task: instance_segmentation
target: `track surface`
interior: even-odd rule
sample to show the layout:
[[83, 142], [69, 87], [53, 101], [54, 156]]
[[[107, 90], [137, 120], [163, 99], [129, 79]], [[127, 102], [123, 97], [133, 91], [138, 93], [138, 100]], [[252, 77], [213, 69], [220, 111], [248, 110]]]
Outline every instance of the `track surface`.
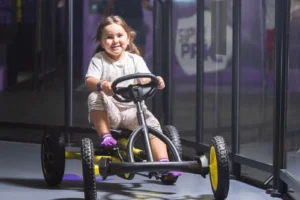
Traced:
[[[44, 183], [40, 161], [40, 145], [36, 144], [31, 144], [7, 142], [0, 142], [1, 161], [0, 180], [0, 185], [1, 199], [44, 200], [83, 200], [84, 198], [81, 175], [81, 164], [79, 160], [67, 160], [64, 179], [59, 188], [50, 188]], [[102, 181], [100, 176], [97, 177], [98, 179], [97, 187], [98, 191], [98, 199], [106, 200], [129, 199], [149, 199], [167, 200], [171, 199], [182, 200], [193, 199], [202, 200], [213, 200], [212, 192], [210, 187], [209, 178], [203, 179], [201, 176], [185, 173], [179, 180], [176, 185], [170, 186], [161, 185], [159, 181], [147, 179], [137, 175], [133, 180], [129, 181], [121, 179], [115, 176], [109, 177], [106, 181]], [[246, 184], [231, 180], [231, 185], [228, 200], [246, 200], [250, 199], [263, 200], [275, 200], [268, 195], [264, 191]]]

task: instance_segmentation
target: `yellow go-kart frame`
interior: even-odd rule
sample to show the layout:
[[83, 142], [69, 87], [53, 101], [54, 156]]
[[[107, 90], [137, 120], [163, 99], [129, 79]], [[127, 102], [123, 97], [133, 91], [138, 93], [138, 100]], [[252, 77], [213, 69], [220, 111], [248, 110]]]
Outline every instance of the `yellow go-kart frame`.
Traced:
[[[122, 148], [118, 148], [111, 150], [113, 151], [105, 152], [105, 149], [101, 152], [100, 152], [96, 150], [94, 154], [94, 163], [98, 164], [94, 164], [94, 175], [100, 175], [100, 168], [98, 162], [99, 163], [101, 159], [109, 159], [113, 162], [124, 162], [124, 158], [126, 158], [126, 151], [125, 147], [127, 146], [128, 140], [125, 138], [116, 139], [119, 146], [124, 147]], [[137, 148], [133, 148], [133, 152], [134, 156], [136, 159], [136, 161], [141, 161], [145, 160], [145, 152], [142, 150]], [[65, 154], [65, 158], [68, 159], [75, 159], [82, 160], [82, 153], [80, 152], [76, 152], [72, 151], [68, 152], [66, 150]], [[130, 174], [128, 173], [123, 174], [125, 175], [119, 174], [120, 177], [127, 179], [130, 179]], [[105, 176], [104, 179], [106, 178]]]

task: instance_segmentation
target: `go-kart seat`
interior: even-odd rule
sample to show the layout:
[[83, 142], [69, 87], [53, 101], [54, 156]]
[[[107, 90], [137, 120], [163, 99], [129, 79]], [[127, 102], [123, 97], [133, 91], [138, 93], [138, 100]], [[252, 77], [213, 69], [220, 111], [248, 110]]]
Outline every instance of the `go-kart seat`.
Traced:
[[[131, 135], [132, 131], [128, 129], [116, 129], [110, 128], [110, 129], [112, 136], [116, 139], [122, 137], [123, 137], [127, 138]], [[94, 128], [93, 124], [91, 124], [92, 129], [96, 130], [95, 129], [95, 126]]]
[[122, 138], [126, 137], [124, 138], [129, 138], [130, 134], [131, 136], [132, 131], [128, 129], [114, 129], [110, 128], [111, 133], [114, 138], [116, 139], [122, 137]]

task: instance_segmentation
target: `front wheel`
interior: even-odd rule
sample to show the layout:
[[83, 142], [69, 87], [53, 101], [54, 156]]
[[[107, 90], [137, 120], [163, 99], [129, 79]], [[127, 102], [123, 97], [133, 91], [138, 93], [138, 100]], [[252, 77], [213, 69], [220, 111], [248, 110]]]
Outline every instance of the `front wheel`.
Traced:
[[86, 200], [96, 200], [97, 198], [96, 186], [96, 182], [94, 170], [94, 153], [93, 144], [92, 140], [88, 138], [83, 138], [85, 139], [82, 139], [81, 149], [82, 161], [83, 181], [84, 189], [84, 195]]
[[56, 129], [48, 128], [44, 133], [41, 146], [41, 160], [42, 170], [46, 183], [50, 186], [55, 186], [59, 185], [62, 181], [64, 175], [65, 167], [65, 144], [63, 134], [59, 133]]
[[[163, 127], [163, 133], [171, 140], [174, 145], [180, 156], [181, 159], [182, 157], [182, 147], [179, 133], [177, 129], [173, 126], [169, 125]], [[169, 177], [165, 175], [164, 174], [161, 178], [161, 182], [166, 185], [173, 185], [178, 179], [178, 177]], [[170, 149], [168, 149], [168, 154], [170, 162], [175, 160], [173, 155]]]
[[216, 137], [213, 137], [210, 143], [209, 164], [210, 176], [211, 186], [215, 199], [219, 200], [223, 200], [227, 198], [229, 190], [230, 181], [229, 162], [229, 158], [227, 148], [227, 146], [223, 137], [219, 136], [214, 136]]

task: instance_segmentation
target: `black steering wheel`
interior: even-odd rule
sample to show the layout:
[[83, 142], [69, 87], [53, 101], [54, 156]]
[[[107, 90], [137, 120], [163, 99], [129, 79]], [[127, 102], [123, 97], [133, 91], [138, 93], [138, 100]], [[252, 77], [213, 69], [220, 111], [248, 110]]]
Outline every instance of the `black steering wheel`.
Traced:
[[[152, 74], [148, 73], [139, 73], [135, 74], [132, 74], [121, 77], [112, 82], [112, 86], [111, 86], [114, 93], [113, 99], [114, 97], [117, 101], [122, 102], [141, 101], [150, 98], [154, 96], [157, 90], [158, 82], [157, 77]], [[149, 78], [152, 80], [151, 81], [145, 84], [139, 84], [141, 83], [135, 84], [130, 84], [129, 86], [125, 87], [117, 87], [118, 84], [124, 81], [131, 80], [129, 79], [134, 79], [137, 78]], [[118, 97], [119, 94], [122, 98]]]

